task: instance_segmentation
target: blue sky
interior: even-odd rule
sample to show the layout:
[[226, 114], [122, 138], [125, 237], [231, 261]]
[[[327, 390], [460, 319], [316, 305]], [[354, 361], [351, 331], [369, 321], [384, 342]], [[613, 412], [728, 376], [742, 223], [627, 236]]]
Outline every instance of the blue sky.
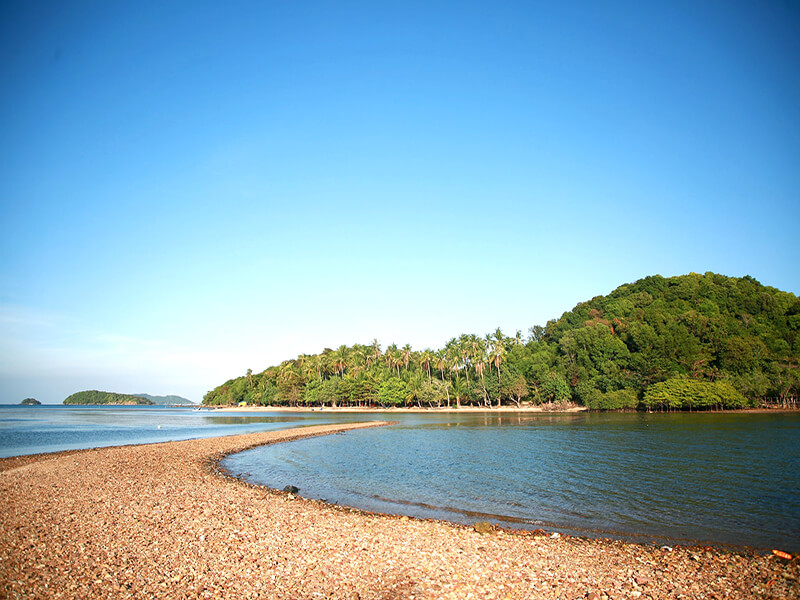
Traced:
[[513, 332], [557, 317], [575, 304], [647, 275], [713, 271], [733, 276], [751, 275], [766, 285], [800, 293], [800, 35], [800, 6], [795, 2], [401, 2], [209, 2], [133, 3], [33, 1], [0, 3], [0, 402], [16, 403], [28, 395], [52, 404], [81, 389], [184, 395], [195, 401], [224, 380], [298, 355], [354, 342], [439, 347], [459, 333]]

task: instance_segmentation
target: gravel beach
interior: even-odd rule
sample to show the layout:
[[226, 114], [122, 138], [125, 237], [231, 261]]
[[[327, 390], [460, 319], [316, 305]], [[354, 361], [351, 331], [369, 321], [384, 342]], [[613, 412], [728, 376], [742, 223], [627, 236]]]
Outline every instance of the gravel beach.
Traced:
[[285, 598], [290, 599], [511, 598], [595, 598], [800, 598], [798, 559], [726, 551], [696, 547], [665, 548], [621, 542], [492, 530], [485, 533], [454, 524], [373, 514], [325, 504], [234, 480], [218, 470], [217, 462], [227, 454], [258, 445], [379, 425], [383, 423], [356, 423], [147, 445], [106, 448], [0, 460], [0, 598]]

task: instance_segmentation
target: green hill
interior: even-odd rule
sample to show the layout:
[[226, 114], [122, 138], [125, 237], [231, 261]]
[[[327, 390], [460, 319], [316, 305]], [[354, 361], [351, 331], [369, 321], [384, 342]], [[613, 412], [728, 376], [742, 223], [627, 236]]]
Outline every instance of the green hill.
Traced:
[[[653, 276], [619, 287], [607, 296], [599, 296], [577, 306], [546, 326], [541, 332], [541, 340], [552, 356], [553, 364], [570, 385], [572, 395], [580, 402], [595, 408], [619, 408], [619, 404], [634, 405], [634, 397], [648, 405], [664, 405], [646, 393], [656, 384], [667, 381], [674, 388], [687, 380], [708, 383], [723, 395], [732, 393], [728, 385], [750, 403], [773, 396], [784, 399], [798, 395], [798, 358], [800, 354], [800, 300], [793, 294], [762, 285], [752, 277], [734, 278], [708, 273], [668, 278]], [[730, 404], [743, 402], [730, 398]]]
[[22, 405], [27, 405], [34, 406], [41, 405], [41, 402], [33, 398], [26, 398], [19, 403]]
[[190, 400], [176, 395], [157, 396], [153, 396], [146, 394], [134, 394], [137, 396], [149, 400], [157, 405], [191, 405], [195, 403]]
[[76, 392], [64, 400], [62, 404], [69, 405], [153, 405], [154, 402], [138, 396], [93, 390]]
[[574, 402], [595, 409], [683, 409], [740, 408], [768, 402], [795, 407], [800, 384], [800, 301], [796, 295], [762, 285], [750, 276], [736, 278], [710, 273], [672, 277], [650, 276], [580, 304], [544, 326], [531, 326], [527, 338], [519, 331], [509, 337], [499, 330], [487, 335], [462, 334], [438, 350], [426, 349], [419, 351], [391, 344], [384, 351], [376, 340], [367, 345], [354, 344], [307, 355], [226, 382], [206, 394], [203, 404], [233, 404], [241, 401], [267, 405], [472, 405], [485, 406]]

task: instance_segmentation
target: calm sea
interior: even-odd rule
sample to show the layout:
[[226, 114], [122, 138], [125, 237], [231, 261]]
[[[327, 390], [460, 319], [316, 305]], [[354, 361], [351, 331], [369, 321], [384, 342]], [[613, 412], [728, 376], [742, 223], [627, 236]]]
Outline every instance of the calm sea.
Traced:
[[252, 416], [218, 411], [196, 411], [190, 408], [119, 406], [79, 406], [45, 405], [30, 407], [13, 405], [0, 407], [0, 457], [23, 455], [74, 449], [157, 442], [229, 435], [293, 427], [314, 422], [328, 422], [321, 412], [318, 419], [275, 413], [261, 413]]
[[477, 415], [385, 415], [401, 422], [397, 425], [255, 449], [227, 458], [223, 464], [230, 472], [253, 482], [280, 489], [288, 485], [300, 487], [300, 495], [370, 510], [467, 523], [484, 520], [517, 528], [538, 528], [594, 537], [614, 537], [665, 544], [698, 543], [800, 551], [800, 414], [677, 414]]
[[697, 542], [800, 552], [800, 414], [579, 414], [575, 415], [423, 414], [260, 413], [247, 415], [161, 407], [124, 407], [0, 406], [0, 457], [81, 448], [208, 437], [326, 423], [382, 419], [400, 421], [397, 425], [303, 440], [251, 450], [225, 459], [223, 467], [247, 480], [277, 488], [295, 484], [304, 496], [376, 511], [470, 523], [481, 519], [516, 528], [537, 528], [598, 537], [617, 537], [668, 544]]

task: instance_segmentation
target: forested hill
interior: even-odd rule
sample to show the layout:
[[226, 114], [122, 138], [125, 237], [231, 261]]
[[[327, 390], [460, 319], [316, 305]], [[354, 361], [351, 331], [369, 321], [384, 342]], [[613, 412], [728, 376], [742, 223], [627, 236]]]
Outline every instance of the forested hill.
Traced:
[[441, 350], [417, 350], [392, 344], [383, 350], [378, 342], [322, 350], [320, 354], [302, 355], [256, 374], [249, 372], [208, 392], [204, 404], [230, 404], [242, 401], [268, 405], [482, 405], [576, 402], [595, 409], [641, 408], [656, 409], [697, 409], [750, 407], [767, 400], [794, 406], [800, 385], [800, 300], [793, 294], [762, 285], [751, 277], [733, 278], [711, 273], [693, 274], [675, 277], [651, 276], [580, 304], [557, 319], [509, 337], [498, 330], [486, 336], [464, 334], [450, 340]]
[[154, 405], [152, 401], [138, 396], [93, 390], [76, 392], [64, 400], [62, 404], [71, 405]]
[[157, 405], [188, 405], [195, 404], [190, 400], [177, 395], [155, 396], [147, 394], [134, 394], [137, 396], [148, 400]]

